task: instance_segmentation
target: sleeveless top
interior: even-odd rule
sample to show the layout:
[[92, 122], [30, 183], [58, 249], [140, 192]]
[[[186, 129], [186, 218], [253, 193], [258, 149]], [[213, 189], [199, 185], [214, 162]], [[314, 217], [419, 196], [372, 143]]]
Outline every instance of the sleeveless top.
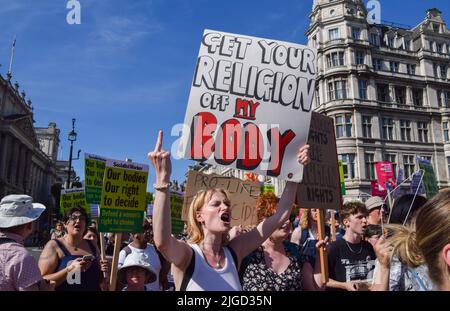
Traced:
[[208, 265], [200, 247], [196, 244], [192, 244], [191, 247], [193, 251], [191, 262], [184, 275], [180, 290], [191, 291], [240, 291], [241, 287], [236, 266], [234, 251], [228, 247], [223, 247], [224, 253], [226, 258], [224, 267], [220, 269], [215, 269]]
[[[67, 278], [62, 284], [55, 288], [55, 291], [99, 291], [101, 290], [99, 285], [100, 281], [100, 276], [101, 272], [99, 266], [99, 262], [97, 256], [96, 249], [90, 240], [86, 240], [91, 250], [91, 252], [94, 258], [89, 268], [85, 271], [81, 273], [81, 279], [80, 284], [75, 283], [71, 284], [67, 284]], [[71, 261], [84, 256], [82, 255], [72, 255], [63, 244], [58, 240], [54, 240], [64, 253], [64, 257], [59, 259], [59, 263], [57, 268], [55, 272], [61, 271], [70, 265]]]

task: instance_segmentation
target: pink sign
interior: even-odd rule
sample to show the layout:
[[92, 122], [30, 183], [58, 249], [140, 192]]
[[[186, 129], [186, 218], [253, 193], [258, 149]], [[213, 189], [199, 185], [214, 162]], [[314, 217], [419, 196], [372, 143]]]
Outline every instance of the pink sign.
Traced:
[[396, 185], [392, 163], [390, 162], [377, 162], [375, 166], [376, 166], [377, 180], [379, 187], [384, 190], [388, 190], [387, 187], [391, 188], [389, 189], [394, 189]]
[[376, 196], [380, 197], [384, 199], [385, 198], [387, 194], [387, 190], [385, 189], [380, 188], [378, 183], [376, 182], [378, 181], [371, 181], [371, 194], [372, 196]]

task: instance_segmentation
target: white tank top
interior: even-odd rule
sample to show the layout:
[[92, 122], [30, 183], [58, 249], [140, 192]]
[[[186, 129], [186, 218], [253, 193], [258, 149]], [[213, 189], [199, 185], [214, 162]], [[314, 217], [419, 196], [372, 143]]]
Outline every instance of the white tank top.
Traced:
[[215, 269], [208, 265], [200, 248], [196, 243], [189, 246], [191, 246], [194, 251], [195, 261], [195, 267], [192, 276], [187, 285], [186, 291], [241, 291], [241, 286], [238, 275], [237, 269], [230, 251], [227, 247], [224, 247], [224, 253], [226, 258], [224, 267], [220, 269]]

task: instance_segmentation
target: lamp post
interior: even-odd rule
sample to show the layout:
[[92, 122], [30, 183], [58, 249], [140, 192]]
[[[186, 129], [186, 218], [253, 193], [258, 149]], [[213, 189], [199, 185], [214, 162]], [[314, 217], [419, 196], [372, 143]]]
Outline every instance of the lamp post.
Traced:
[[70, 183], [72, 164], [72, 160], [77, 160], [79, 159], [79, 155], [81, 151], [82, 150], [78, 150], [78, 153], [77, 158], [73, 158], [73, 154], [72, 156], [73, 150], [73, 142], [76, 141], [77, 135], [77, 134], [74, 127], [75, 125], [75, 118], [73, 118], [72, 121], [72, 128], [71, 133], [70, 131], [68, 135], [68, 139], [70, 142], [70, 146], [69, 165], [67, 181], [67, 184], [66, 189], [70, 188]]

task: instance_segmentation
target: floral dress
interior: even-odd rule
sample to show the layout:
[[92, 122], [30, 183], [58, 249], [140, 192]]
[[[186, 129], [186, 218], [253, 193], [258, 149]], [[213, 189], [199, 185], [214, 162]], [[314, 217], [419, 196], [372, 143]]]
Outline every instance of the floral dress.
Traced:
[[302, 279], [301, 270], [303, 262], [294, 244], [289, 242], [284, 243], [286, 254], [290, 261], [290, 263], [286, 270], [282, 273], [278, 274], [271, 270], [266, 264], [264, 257], [264, 250], [262, 246], [246, 257], [242, 265], [241, 270], [242, 289], [245, 291], [301, 291], [303, 287], [301, 280]]

